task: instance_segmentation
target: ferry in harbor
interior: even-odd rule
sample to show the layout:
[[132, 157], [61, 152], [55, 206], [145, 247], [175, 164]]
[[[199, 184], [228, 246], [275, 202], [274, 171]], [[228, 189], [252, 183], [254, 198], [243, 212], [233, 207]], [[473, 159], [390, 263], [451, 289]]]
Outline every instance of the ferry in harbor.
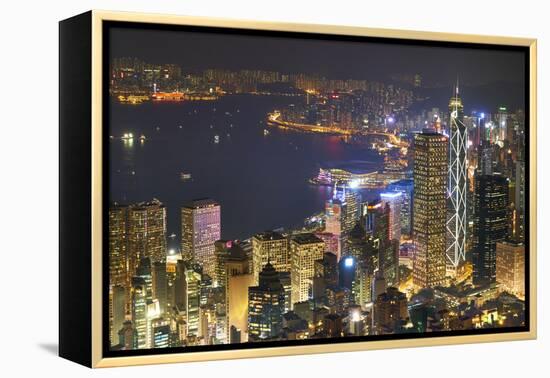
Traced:
[[192, 181], [192, 177], [191, 173], [185, 172], [181, 172], [180, 175], [180, 180], [183, 182], [188, 182]]

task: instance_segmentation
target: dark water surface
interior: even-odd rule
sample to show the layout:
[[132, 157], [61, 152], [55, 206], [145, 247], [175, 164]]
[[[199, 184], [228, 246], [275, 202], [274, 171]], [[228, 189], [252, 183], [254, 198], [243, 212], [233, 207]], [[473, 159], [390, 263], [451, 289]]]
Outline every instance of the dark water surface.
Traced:
[[[180, 236], [180, 206], [189, 200], [207, 197], [217, 200], [221, 205], [222, 237], [227, 239], [246, 238], [258, 231], [301, 224], [303, 219], [323, 209], [325, 200], [330, 196], [330, 188], [310, 185], [307, 180], [317, 173], [320, 165], [328, 161], [353, 160], [370, 160], [380, 164], [380, 157], [372, 151], [346, 145], [336, 136], [304, 134], [279, 130], [265, 125], [266, 113], [301, 100], [293, 97], [241, 95], [232, 95], [213, 102], [147, 103], [135, 106], [112, 102], [110, 110], [110, 135], [118, 137], [109, 141], [110, 161], [110, 200], [127, 203], [149, 200], [155, 197], [167, 205], [168, 231]], [[116, 139], [125, 133], [133, 133], [133, 143]], [[184, 182], [180, 179], [180, 172], [191, 173], [192, 181]], [[141, 143], [138, 138], [142, 134], [146, 136], [146, 141]], [[269, 130], [269, 134], [264, 136], [264, 129]], [[214, 143], [217, 135], [220, 142]]]

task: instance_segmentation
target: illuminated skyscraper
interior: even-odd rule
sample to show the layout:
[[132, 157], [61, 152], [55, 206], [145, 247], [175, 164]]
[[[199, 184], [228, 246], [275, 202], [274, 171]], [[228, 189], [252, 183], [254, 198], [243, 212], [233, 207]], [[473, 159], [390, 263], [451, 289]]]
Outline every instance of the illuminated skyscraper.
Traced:
[[504, 241], [506, 242], [497, 242], [496, 247], [496, 281], [501, 285], [501, 289], [517, 296], [524, 301], [525, 295], [525, 247], [523, 243], [510, 242]]
[[249, 341], [259, 341], [278, 337], [282, 329], [283, 315], [285, 307], [285, 295], [283, 286], [280, 281], [279, 274], [272, 265], [268, 262], [260, 273], [258, 286], [248, 287], [248, 325]]
[[147, 314], [146, 283], [144, 279], [140, 277], [136, 277], [132, 279], [132, 303], [131, 310], [132, 322], [137, 335], [136, 345], [138, 349], [142, 349], [147, 348]]
[[338, 260], [340, 259], [342, 246], [342, 239], [341, 239], [343, 232], [342, 222], [343, 218], [343, 210], [344, 204], [338, 199], [332, 199], [326, 201], [325, 206], [325, 233], [333, 235], [333, 236], [336, 241], [336, 249], [333, 251], [336, 255]]
[[493, 146], [490, 142], [486, 140], [482, 140], [478, 148], [478, 170], [481, 175], [489, 175], [493, 174]]
[[186, 282], [187, 308], [187, 335], [198, 336], [199, 326], [200, 293], [201, 281], [201, 274], [194, 267], [190, 267], [185, 270]]
[[138, 268], [137, 266], [135, 277], [139, 277], [143, 279], [145, 283], [145, 288], [146, 290], [145, 295], [148, 302], [152, 301], [153, 297], [153, 291], [152, 272], [150, 260], [149, 258], [142, 258], [139, 263]]
[[343, 199], [346, 205], [344, 209], [343, 218], [343, 230], [346, 234], [352, 231], [356, 223], [359, 218], [359, 210], [361, 199], [360, 195], [356, 191], [349, 189], [344, 189], [343, 195]]
[[447, 261], [451, 269], [456, 269], [461, 262], [465, 260], [466, 246], [467, 215], [466, 205], [468, 186], [467, 176], [468, 162], [467, 154], [468, 144], [468, 133], [467, 128], [464, 123], [463, 106], [462, 102], [459, 96], [458, 84], [457, 84], [454, 97], [452, 97], [449, 104], [450, 120], [450, 125], [448, 176], [449, 215], [447, 221], [447, 239], [448, 239], [446, 251]]
[[[329, 232], [336, 233], [340, 230], [340, 234], [347, 234], [352, 230], [359, 216], [360, 195], [355, 191], [344, 186], [342, 188], [335, 185], [334, 187], [332, 199], [328, 201], [326, 206], [327, 212], [326, 211], [327, 218], [331, 215], [329, 203], [334, 206], [338, 206], [340, 211], [335, 213], [331, 219], [327, 219], [327, 227], [326, 231]], [[330, 224], [330, 222], [339, 222], [339, 224]]]
[[235, 270], [240, 271], [244, 270], [248, 272], [248, 266], [249, 262], [245, 252], [241, 246], [240, 241], [226, 240], [219, 240], [215, 242], [215, 271], [213, 279], [215, 286], [220, 286], [225, 287], [227, 284], [228, 271], [231, 275]]
[[180, 311], [186, 311], [187, 307], [187, 280], [186, 272], [187, 268], [185, 262], [182, 260], [178, 260], [176, 264], [176, 268], [173, 286], [173, 291], [172, 306], [176, 306]]
[[499, 141], [503, 141], [507, 139], [507, 135], [508, 133], [507, 129], [508, 119], [509, 115], [508, 114], [507, 108], [503, 106], [498, 107], [498, 112], [496, 116], [498, 124], [498, 131], [497, 138]]
[[325, 246], [323, 241], [312, 234], [307, 233], [305, 234], [298, 234], [292, 237], [291, 242], [291, 275], [292, 293], [291, 298], [293, 303], [306, 301], [311, 298], [313, 282], [315, 261], [323, 258]]
[[405, 236], [410, 237], [412, 234], [413, 204], [414, 184], [413, 179], [403, 179], [388, 185], [387, 190], [393, 192], [400, 192], [404, 195], [402, 197], [401, 214], [401, 231]]
[[229, 333], [228, 338], [231, 339], [231, 326], [241, 330], [240, 339], [238, 342], [243, 342], [247, 341], [248, 317], [248, 288], [256, 284], [254, 275], [249, 272], [247, 259], [243, 260], [234, 259], [227, 262], [227, 277], [226, 275], [227, 284], [225, 292], [226, 294], [226, 313], [227, 317], [226, 322], [226, 329]]
[[128, 207], [119, 205], [115, 203], [109, 207], [109, 277], [111, 285], [122, 285], [127, 287], [129, 283], [128, 270], [127, 272], [128, 248], [127, 228], [128, 214]]
[[414, 213], [413, 226], [415, 253], [415, 258], [413, 264], [413, 284], [418, 289], [445, 284], [446, 266], [445, 256], [446, 248], [446, 223], [447, 215], [446, 208], [448, 167], [447, 160], [448, 138], [443, 135], [425, 130], [424, 132], [415, 135], [414, 144]]
[[342, 253], [342, 237], [348, 234], [354, 227], [359, 218], [360, 210], [360, 196], [357, 192], [345, 187], [337, 187], [335, 184], [332, 198], [326, 201], [325, 206], [325, 232], [333, 234], [337, 240], [338, 246], [336, 253], [339, 260]]
[[214, 242], [220, 239], [221, 234], [220, 211], [220, 205], [216, 202], [210, 199], [199, 199], [191, 202], [181, 208], [181, 236], [182, 234], [181, 248], [182, 254], [185, 261], [192, 261], [202, 265], [204, 274], [205, 273], [212, 277], [215, 270], [215, 251]]
[[153, 201], [140, 203], [129, 206], [128, 212], [128, 257], [129, 276], [133, 277], [141, 259], [146, 258], [150, 258], [152, 262], [161, 261], [165, 261], [166, 257], [166, 207], [159, 201], [155, 199]]
[[338, 273], [338, 264], [336, 256], [333, 253], [325, 252], [322, 259], [316, 260], [314, 263], [314, 271], [312, 295], [316, 302], [321, 304], [324, 300], [326, 288], [330, 286], [337, 286], [339, 281]]
[[153, 338], [152, 343], [152, 348], [165, 348], [169, 346], [170, 330], [170, 324], [168, 320], [162, 318], [158, 318], [153, 320], [151, 325]]
[[398, 192], [384, 192], [380, 194], [383, 206], [388, 204], [390, 208], [389, 217], [389, 227], [388, 231], [390, 240], [395, 240], [399, 243], [401, 236], [401, 209], [403, 200], [403, 196], [402, 192], [396, 191]]
[[125, 288], [119, 285], [111, 286], [112, 308], [112, 334], [111, 345], [115, 345], [116, 343], [118, 333], [123, 327], [126, 317], [126, 297]]
[[269, 261], [274, 268], [279, 272], [290, 272], [290, 254], [288, 246], [288, 240], [286, 237], [279, 233], [271, 231], [261, 233], [255, 234], [252, 238], [252, 243], [253, 273], [256, 279], [257, 280], [262, 269]]
[[483, 175], [476, 177], [476, 182], [474, 196], [474, 220], [472, 261], [473, 265], [473, 284], [477, 286], [482, 286], [492, 284], [496, 282], [496, 243], [506, 239], [508, 232], [508, 180], [504, 176], [498, 175]]
[[369, 206], [367, 212], [367, 233], [372, 236], [374, 247], [378, 249], [377, 264], [380, 271], [383, 275], [388, 286], [399, 285], [399, 241], [392, 239], [390, 231], [390, 218], [391, 210], [389, 202], [382, 206], [382, 202], [378, 202]]
[[517, 241], [521, 242], [525, 242], [525, 222], [526, 220], [525, 215], [526, 203], [525, 180], [525, 161], [521, 160], [516, 161], [515, 184], [515, 199], [514, 201], [516, 213], [515, 222], [515, 230], [514, 234]]

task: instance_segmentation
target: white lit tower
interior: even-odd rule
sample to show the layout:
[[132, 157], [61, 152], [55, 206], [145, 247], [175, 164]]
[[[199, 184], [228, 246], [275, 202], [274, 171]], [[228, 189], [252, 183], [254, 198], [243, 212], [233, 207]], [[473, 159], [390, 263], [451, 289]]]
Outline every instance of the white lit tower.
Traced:
[[465, 261], [466, 245], [467, 219], [466, 213], [467, 187], [467, 159], [468, 137], [467, 128], [464, 123], [463, 118], [463, 105], [459, 93], [458, 80], [454, 95], [450, 100], [449, 104], [450, 118], [449, 130], [448, 199], [447, 238], [447, 247], [446, 252], [448, 271], [452, 276], [461, 262]]

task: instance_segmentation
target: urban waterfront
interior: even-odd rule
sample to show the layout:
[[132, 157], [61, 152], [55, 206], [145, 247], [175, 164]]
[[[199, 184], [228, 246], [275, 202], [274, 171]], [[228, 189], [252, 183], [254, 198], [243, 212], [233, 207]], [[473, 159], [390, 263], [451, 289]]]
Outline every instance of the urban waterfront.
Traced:
[[[224, 204], [222, 219], [222, 237], [232, 239], [243, 239], [259, 231], [300, 225], [306, 217], [324, 210], [324, 202], [331, 194], [331, 188], [310, 185], [308, 181], [324, 163], [351, 160], [370, 160], [373, 169], [381, 169], [382, 159], [377, 152], [360, 147], [346, 145], [339, 136], [299, 134], [271, 128], [267, 124], [266, 114], [274, 108], [297, 102], [303, 102], [301, 98], [278, 96], [257, 96], [244, 94], [224, 97], [215, 102], [149, 103], [135, 107], [113, 102], [111, 135], [118, 136], [132, 132], [136, 139], [131, 142], [113, 138], [109, 144], [111, 158], [110, 185], [111, 200], [123, 203], [135, 203], [157, 198], [176, 211], [168, 212], [167, 228], [170, 234], [179, 232], [179, 214], [177, 210], [182, 204], [194, 199], [205, 197], [215, 198]], [[153, 159], [160, 161], [158, 169], [148, 163]], [[182, 182], [181, 173], [190, 173], [190, 179]], [[138, 141], [141, 134], [146, 137], [145, 142]], [[285, 212], [274, 211], [281, 208], [288, 208]], [[248, 206], [241, 206], [245, 197]], [[269, 135], [264, 135], [264, 130], [269, 130]]]
[[[503, 51], [480, 52], [450, 48], [432, 52], [420, 47], [386, 46], [384, 56], [379, 44], [344, 44], [337, 48], [329, 43], [303, 41], [290, 63], [269, 51], [281, 51], [281, 40], [211, 35], [198, 33], [146, 34], [126, 30], [114, 35], [110, 66], [109, 141], [109, 333], [111, 351], [141, 350], [170, 347], [196, 347], [229, 344], [330, 339], [343, 337], [460, 332], [501, 329], [518, 329], [526, 326], [526, 251], [525, 122], [521, 55]], [[172, 49], [153, 49], [158, 45], [196, 47], [198, 52], [189, 56]], [[219, 47], [217, 61], [200, 47], [199, 40]], [[318, 68], [311, 64], [319, 54], [333, 63]], [[365, 57], [365, 67], [338, 57], [342, 56]], [[128, 38], [142, 37], [142, 47], [128, 47]], [[475, 65], [457, 63], [459, 54], [475, 59]], [[444, 70], [432, 60], [449, 62]], [[227, 50], [229, 44], [243, 56]], [[409, 59], [394, 61], [401, 53]], [[374, 54], [380, 61], [366, 59]]]

